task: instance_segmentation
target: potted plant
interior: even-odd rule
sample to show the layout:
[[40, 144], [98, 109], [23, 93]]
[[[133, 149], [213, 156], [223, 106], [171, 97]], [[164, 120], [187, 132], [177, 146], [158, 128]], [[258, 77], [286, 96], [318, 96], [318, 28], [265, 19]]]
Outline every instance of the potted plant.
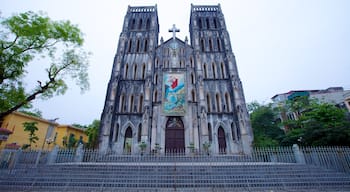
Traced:
[[191, 142], [187, 148], [191, 149], [190, 150], [190, 153], [193, 154], [195, 153], [195, 147], [194, 143]]
[[160, 151], [161, 149], [160, 145], [158, 144], [160, 143], [155, 143], [155, 146], [153, 150], [153, 153], [157, 155]]
[[203, 148], [204, 152], [208, 155], [210, 154], [210, 149], [209, 151], [211, 144], [210, 142], [204, 142], [203, 144]]
[[147, 147], [147, 146], [146, 142], [142, 141], [139, 145], [141, 153], [141, 155], [143, 155], [145, 150]]

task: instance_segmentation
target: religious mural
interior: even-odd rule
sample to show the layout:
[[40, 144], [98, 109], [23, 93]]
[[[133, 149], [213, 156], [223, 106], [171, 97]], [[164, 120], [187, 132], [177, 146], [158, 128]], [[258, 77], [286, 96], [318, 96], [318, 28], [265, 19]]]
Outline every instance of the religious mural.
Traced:
[[163, 89], [162, 96], [163, 94], [162, 103], [163, 112], [166, 116], [167, 115], [177, 116], [184, 115], [186, 111], [186, 101], [185, 77], [185, 73], [164, 73], [163, 80]]

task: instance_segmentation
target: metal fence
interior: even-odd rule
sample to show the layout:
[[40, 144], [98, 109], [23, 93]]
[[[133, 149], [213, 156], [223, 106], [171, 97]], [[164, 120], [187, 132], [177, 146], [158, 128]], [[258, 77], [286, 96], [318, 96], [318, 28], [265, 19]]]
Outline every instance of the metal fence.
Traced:
[[121, 162], [125, 163], [132, 162], [136, 163], [155, 162], [188, 162], [193, 163], [200, 162], [204, 163], [223, 162], [262, 162], [285, 163], [295, 163], [306, 164], [344, 172], [350, 173], [350, 147], [306, 147], [290, 146], [288, 147], [278, 147], [256, 148], [253, 149], [251, 155], [214, 154], [200, 153], [183, 153], [185, 152], [171, 153], [133, 154], [117, 154], [112, 151], [108, 151], [102, 154], [100, 150], [84, 149], [57, 149], [57, 151], [25, 150], [2, 150], [0, 154], [0, 169], [10, 169], [23, 166], [28, 167], [33, 167], [55, 163], [84, 162]]

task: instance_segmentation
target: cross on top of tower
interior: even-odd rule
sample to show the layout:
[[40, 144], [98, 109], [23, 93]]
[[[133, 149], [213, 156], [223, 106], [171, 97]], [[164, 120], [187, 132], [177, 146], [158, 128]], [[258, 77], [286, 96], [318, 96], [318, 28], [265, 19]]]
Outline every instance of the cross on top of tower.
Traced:
[[175, 24], [173, 24], [173, 26], [170, 30], [169, 28], [169, 32], [172, 32], [173, 34], [173, 38], [175, 41], [176, 33], [176, 32], [180, 32], [180, 30], [175, 27]]

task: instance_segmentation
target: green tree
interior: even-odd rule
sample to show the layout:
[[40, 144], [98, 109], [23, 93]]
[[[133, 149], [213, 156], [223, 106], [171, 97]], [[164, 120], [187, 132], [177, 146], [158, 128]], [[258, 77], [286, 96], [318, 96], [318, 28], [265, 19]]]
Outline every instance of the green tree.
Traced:
[[276, 122], [276, 113], [273, 109], [270, 104], [266, 105], [262, 105], [256, 102], [254, 102], [247, 105], [251, 112], [250, 115], [252, 127], [254, 134], [254, 145], [257, 146], [277, 146], [284, 135], [284, 133]]
[[294, 143], [298, 143], [302, 145], [324, 146], [345, 145], [350, 145], [350, 124], [346, 116], [346, 111], [328, 103], [319, 103], [315, 100], [311, 100], [305, 107], [297, 120], [290, 120], [286, 122], [291, 129], [281, 143], [285, 145], [289, 145]]
[[85, 131], [88, 137], [87, 149], [88, 148], [96, 148], [98, 145], [98, 141], [99, 131], [100, 121], [98, 120], [94, 120], [88, 127]]
[[[89, 54], [82, 49], [83, 41], [83, 35], [79, 28], [68, 21], [53, 21], [43, 13], [35, 13], [30, 11], [12, 16], [8, 18], [0, 18], [0, 115], [0, 119], [14, 111], [20, 108], [30, 108], [30, 102], [39, 96], [43, 99], [47, 99], [57, 95], [64, 94], [68, 88], [66, 82], [69, 77], [81, 88], [81, 92], [89, 88], [87, 69], [88, 67], [88, 58]], [[44, 57], [48, 62], [47, 66], [45, 70], [47, 79], [38, 79], [37, 83], [31, 91], [26, 91], [23, 82], [23, 77], [27, 75], [26, 67], [40, 57]]]
[[24, 132], [25, 131], [29, 132], [29, 147], [33, 146], [32, 145], [32, 143], [37, 143], [35, 142], [39, 140], [39, 139], [36, 135], [35, 133], [38, 129], [36, 125], [37, 125], [37, 122], [24, 122], [23, 124], [24, 128]]

